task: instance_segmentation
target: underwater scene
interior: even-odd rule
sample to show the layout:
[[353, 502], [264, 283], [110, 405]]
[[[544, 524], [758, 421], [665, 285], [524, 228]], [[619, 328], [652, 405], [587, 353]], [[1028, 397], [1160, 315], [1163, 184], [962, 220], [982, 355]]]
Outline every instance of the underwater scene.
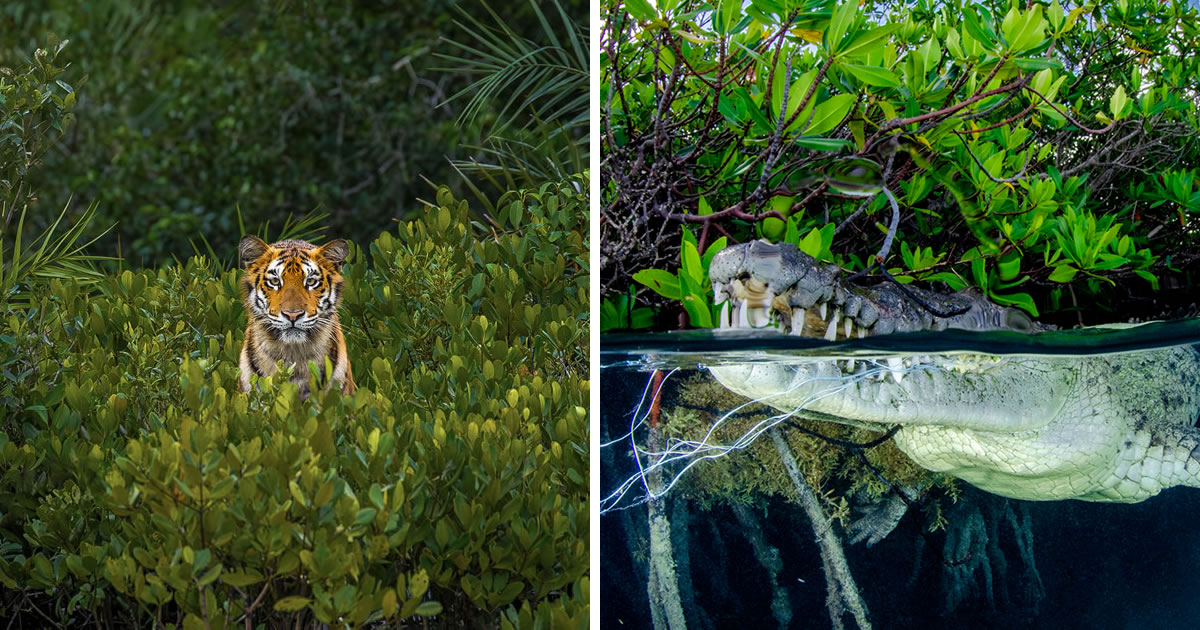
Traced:
[[601, 337], [601, 628], [976, 628], [1003, 627], [1105, 628], [1180, 628], [1200, 625], [1200, 601], [1194, 578], [1200, 571], [1200, 327], [1198, 319], [1041, 332], [942, 330], [872, 336], [859, 334], [860, 320], [845, 316], [844, 309], [829, 316], [822, 305], [784, 317], [742, 306], [721, 314], [725, 329]]

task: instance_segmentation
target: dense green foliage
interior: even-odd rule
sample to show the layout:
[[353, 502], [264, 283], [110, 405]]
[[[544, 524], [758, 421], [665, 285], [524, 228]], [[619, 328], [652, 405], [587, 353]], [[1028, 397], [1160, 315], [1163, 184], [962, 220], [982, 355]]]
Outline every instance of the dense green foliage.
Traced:
[[[607, 2], [602, 43], [602, 282], [608, 299], [625, 293], [633, 279], [684, 305], [694, 326], [711, 325], [711, 293], [700, 257], [722, 236], [732, 243], [760, 237], [793, 242], [809, 253], [851, 271], [886, 269], [901, 282], [941, 282], [954, 289], [975, 285], [994, 301], [1071, 322], [1153, 315], [1159, 278], [1169, 276], [1174, 287], [1193, 288], [1200, 255], [1192, 245], [1200, 224], [1199, 120], [1195, 96], [1200, 84], [1200, 14], [1185, 3], [1142, 0], [1081, 4], [1059, 1], [831, 2], [827, 0], [659, 1]], [[1181, 290], [1178, 299], [1191, 301], [1195, 291]]]
[[503, 195], [493, 227], [471, 222], [467, 206], [442, 189], [424, 219], [400, 224], [351, 256], [341, 313], [359, 391], [345, 398], [335, 390], [301, 401], [282, 373], [249, 395], [237, 392], [237, 359], [245, 324], [237, 276], [200, 257], [156, 270], [126, 270], [85, 286], [68, 279], [27, 279], [32, 301], [27, 308], [8, 307], [0, 328], [0, 617], [29, 627], [54, 625], [145, 626], [153, 620], [185, 627], [358, 626], [376, 620], [435, 615], [432, 627], [586, 627], [588, 614], [588, 291], [586, 175], [557, 185]]
[[57, 79], [66, 69], [56, 62], [63, 45], [60, 41], [49, 49], [37, 48], [29, 62], [15, 68], [0, 68], [0, 200], [4, 201], [0, 209], [0, 216], [6, 220], [15, 208], [22, 207], [32, 199], [33, 195], [26, 181], [31, 168], [36, 166], [73, 120], [72, 110], [76, 99], [73, 88]]
[[[0, 308], [11, 304], [27, 306], [30, 294], [26, 280], [71, 277], [82, 283], [94, 282], [102, 275], [90, 265], [101, 258], [83, 251], [91, 243], [82, 238], [95, 213], [95, 206], [85, 209], [75, 222], [65, 221], [65, 211], [46, 216], [44, 221], [37, 221], [38, 212], [30, 213], [29, 208], [38, 195], [29, 182], [31, 173], [40, 165], [42, 159], [73, 121], [74, 90], [57, 78], [65, 70], [56, 58], [63, 46], [60, 42], [48, 49], [36, 49], [30, 61], [16, 68], [0, 68]], [[45, 228], [39, 231], [31, 224], [40, 224]]]
[[[40, 232], [73, 197], [68, 221], [95, 203], [98, 228], [117, 223], [114, 238], [104, 239], [92, 253], [123, 256], [134, 265], [156, 265], [205, 250], [199, 237], [207, 239], [222, 258], [231, 254], [242, 227], [316, 210], [333, 233], [365, 242], [420, 207], [415, 201], [435, 193], [427, 182], [447, 182], [458, 192], [467, 190], [450, 159], [496, 164], [497, 155], [487, 139], [516, 113], [515, 124], [562, 113], [517, 105], [504, 113], [505, 101], [483, 100], [470, 118], [460, 114], [483, 68], [475, 38], [483, 28], [500, 28], [483, 3], [399, 0], [363, 4], [301, 0], [246, 2], [152, 2], [148, 0], [102, 0], [86, 2], [7, 2], [0, 10], [0, 66], [18, 67], [52, 37], [70, 41], [58, 58], [70, 66], [59, 78], [77, 89], [76, 124], [51, 153], [32, 184], [40, 192], [30, 228]], [[552, 35], [570, 50], [571, 20], [582, 23], [587, 3], [569, 0], [542, 15], [537, 4], [519, 0], [497, 6], [512, 45], [549, 45]], [[490, 201], [512, 187], [497, 188], [475, 179]], [[477, 65], [449, 64], [437, 54], [455, 54]], [[461, 91], [463, 100], [445, 103]]]

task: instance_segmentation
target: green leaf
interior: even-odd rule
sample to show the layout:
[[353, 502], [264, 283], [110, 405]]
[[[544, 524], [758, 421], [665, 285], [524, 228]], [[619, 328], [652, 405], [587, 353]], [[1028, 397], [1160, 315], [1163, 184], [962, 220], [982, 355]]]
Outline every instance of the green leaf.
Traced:
[[1011, 9], [1002, 22], [1002, 31], [1011, 51], [1015, 54], [1037, 47], [1045, 40], [1046, 21], [1042, 16], [1042, 9], [1041, 5], [1035, 5], [1032, 10], [1021, 13], [1015, 8]]
[[[976, 6], [968, 5], [963, 8], [963, 22], [968, 34], [989, 50], [993, 49], [995, 45], [995, 38], [993, 33], [990, 28], [985, 28], [985, 22], [976, 13]], [[979, 7], [986, 17], [986, 9]]]
[[1015, 306], [1028, 312], [1035, 317], [1039, 316], [1036, 306], [1031, 296], [1026, 293], [1011, 294], [1003, 295], [992, 294], [992, 298], [999, 304]]
[[689, 294], [682, 298], [682, 303], [685, 310], [688, 314], [691, 325], [698, 328], [714, 328], [713, 323], [707, 300], [693, 294]]
[[1063, 64], [1058, 58], [1045, 58], [1038, 57], [1034, 58], [1018, 58], [1013, 60], [1017, 67], [1024, 70], [1041, 70], [1050, 68], [1055, 69], [1063, 69]]
[[1158, 281], [1155, 275], [1149, 272], [1142, 270], [1134, 270], [1133, 272], [1140, 277], [1146, 280], [1151, 284], [1151, 288], [1156, 291], [1159, 289]]
[[892, 72], [882, 67], [864, 66], [848, 64], [840, 64], [841, 68], [846, 71], [860, 81], [868, 85], [879, 87], [898, 87], [900, 83], [899, 77]]
[[755, 124], [758, 131], [764, 134], [768, 134], [774, 132], [774, 127], [763, 114], [760, 107], [754, 103], [753, 99], [745, 88], [739, 88], [734, 92], [742, 102], [743, 110], [748, 113]]
[[442, 612], [443, 607], [438, 601], [423, 601], [415, 610], [416, 615], [425, 617], [438, 615]]
[[741, 99], [735, 99], [734, 94], [722, 94], [718, 106], [719, 111], [730, 125], [734, 127], [740, 127], [745, 121], [748, 115], [745, 109], [745, 103], [736, 102]]
[[682, 245], [682, 272], [687, 275], [692, 282], [694, 286], [705, 286], [706, 274], [704, 269], [701, 263], [701, 259], [695, 244], [689, 241], [684, 241]]
[[377, 514], [377, 510], [374, 508], [363, 508], [358, 511], [355, 519], [354, 524], [360, 526], [368, 524], [372, 522]]
[[741, 18], [741, 8], [742, 4], [741, 0], [721, 0], [719, 13], [716, 17], [720, 18], [714, 26], [717, 33], [724, 34], [730, 32], [731, 28]]
[[900, 28], [902, 24], [897, 23], [884, 25], [867, 31], [862, 31], [845, 43], [844, 47], [838, 50], [834, 54], [841, 57], [860, 56], [868, 56], [883, 50], [885, 39]]
[[709, 267], [712, 259], [717, 253], [725, 248], [727, 243], [727, 237], [723, 236], [710, 244], [701, 258], [705, 269]]
[[1058, 0], [1053, 0], [1047, 11], [1047, 17], [1050, 23], [1056, 32], [1061, 30], [1065, 16], [1064, 10]]
[[838, 94], [817, 105], [813, 115], [812, 121], [804, 131], [804, 135], [818, 135], [834, 129], [847, 115], [856, 101], [856, 96], [851, 94]]
[[261, 573], [253, 569], [246, 569], [242, 570], [234, 571], [223, 573], [220, 577], [221, 581], [237, 588], [240, 588], [258, 583], [263, 581], [264, 577]]
[[309, 605], [313, 600], [308, 598], [296, 596], [289, 596], [276, 601], [274, 605], [274, 610], [284, 612], [295, 612], [303, 609]]
[[793, 120], [793, 116], [808, 93], [817, 74], [817, 70], [811, 70], [796, 78], [789, 88], [788, 95], [787, 118], [794, 121], [787, 128], [788, 132], [808, 119], [808, 117], [815, 105], [815, 95], [808, 100], [803, 111]]
[[927, 282], [933, 282], [938, 281], [946, 283], [952, 290], [957, 291], [964, 288], [968, 285], [962, 278], [951, 272], [940, 272], [926, 276], [921, 279]]
[[1054, 282], [1065, 283], [1071, 282], [1073, 278], [1077, 275], [1078, 269], [1067, 263], [1063, 263], [1055, 266], [1053, 272], [1050, 274], [1049, 279]]
[[1008, 253], [997, 262], [997, 273], [999, 278], [1003, 281], [1010, 281], [1014, 279], [1019, 275], [1021, 258], [1016, 251]]
[[656, 12], [652, 5], [646, 0], [626, 0], [625, 6], [629, 13], [636, 19], [640, 21], [649, 21], [655, 19]]
[[945, 41], [946, 49], [953, 55], [955, 59], [962, 59], [966, 56], [962, 47], [961, 37], [956, 29], [948, 29]]
[[819, 259], [822, 249], [822, 236], [820, 230], [813, 228], [798, 245], [799, 249], [815, 259]]
[[977, 257], [971, 260], [971, 265], [972, 275], [976, 285], [982, 290], [986, 291], [988, 284], [988, 279], [986, 274], [985, 259], [977, 253]]
[[798, 227], [798, 223], [801, 218], [800, 213], [789, 218], [786, 227], [783, 241], [798, 246], [800, 241]]
[[1123, 117], [1122, 113], [1128, 100], [1123, 86], [1119, 85], [1114, 92], [1109, 103], [1114, 120], [1118, 120]]
[[650, 269], [637, 272], [632, 276], [634, 280], [650, 288], [661, 295], [669, 299], [677, 300], [681, 299], [681, 290], [679, 280], [675, 274], [659, 269]]
[[211, 583], [217, 579], [221, 573], [223, 568], [222, 564], [219, 563], [212, 567], [197, 579], [199, 586], [205, 586]]
[[854, 0], [846, 0], [834, 9], [832, 18], [829, 26], [824, 33], [824, 47], [832, 54], [838, 49], [847, 31], [853, 24], [858, 11], [858, 2]]
[[794, 139], [793, 142], [799, 146], [816, 151], [837, 151], [843, 149], [852, 149], [854, 146], [853, 142], [847, 140], [823, 137], [819, 136], [802, 136]]
[[766, 217], [760, 224], [762, 236], [773, 242], [778, 242], [784, 234], [786, 225], [783, 220], [773, 217]]

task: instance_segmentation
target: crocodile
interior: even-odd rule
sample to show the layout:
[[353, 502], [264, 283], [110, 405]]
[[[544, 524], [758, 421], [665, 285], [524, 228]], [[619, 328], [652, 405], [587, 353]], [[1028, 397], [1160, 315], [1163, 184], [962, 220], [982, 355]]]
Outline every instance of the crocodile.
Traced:
[[[1200, 410], [1200, 353], [1190, 346], [1118, 354], [1072, 357], [949, 354], [868, 360], [858, 357], [836, 360], [793, 357], [708, 366], [711, 373], [726, 388], [802, 418], [826, 420], [886, 431], [900, 425], [893, 437], [898, 448], [922, 468], [955, 476], [983, 490], [1015, 499], [1138, 503], [1172, 486], [1200, 487], [1200, 431], [1194, 425]], [[837, 266], [821, 265], [793, 245], [756, 241], [723, 249], [710, 262], [710, 274], [722, 327], [747, 328], [775, 327], [786, 333], [833, 340], [920, 330], [1019, 330], [1033, 333], [1047, 329], [1021, 311], [995, 304], [971, 291], [948, 294], [908, 287], [915, 300], [893, 283], [861, 288], [846, 280]], [[916, 302], [925, 302], [936, 314]]]

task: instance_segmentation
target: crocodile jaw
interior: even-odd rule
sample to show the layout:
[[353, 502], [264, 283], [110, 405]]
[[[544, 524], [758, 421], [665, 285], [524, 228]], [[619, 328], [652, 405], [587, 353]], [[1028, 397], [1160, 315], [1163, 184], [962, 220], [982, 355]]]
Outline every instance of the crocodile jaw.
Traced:
[[937, 316], [919, 305], [894, 283], [860, 288], [844, 282], [840, 267], [822, 265], [790, 243], [774, 244], [760, 240], [727, 248], [716, 255], [709, 265], [715, 303], [721, 306], [719, 324], [721, 328], [776, 328], [789, 334], [833, 340], [893, 333], [952, 328], [976, 330], [1014, 330], [1030, 332], [1049, 328], [1034, 323], [1020, 310], [995, 305], [970, 290], [949, 295], [908, 287], [921, 301], [939, 311], [960, 313], [946, 317]]

